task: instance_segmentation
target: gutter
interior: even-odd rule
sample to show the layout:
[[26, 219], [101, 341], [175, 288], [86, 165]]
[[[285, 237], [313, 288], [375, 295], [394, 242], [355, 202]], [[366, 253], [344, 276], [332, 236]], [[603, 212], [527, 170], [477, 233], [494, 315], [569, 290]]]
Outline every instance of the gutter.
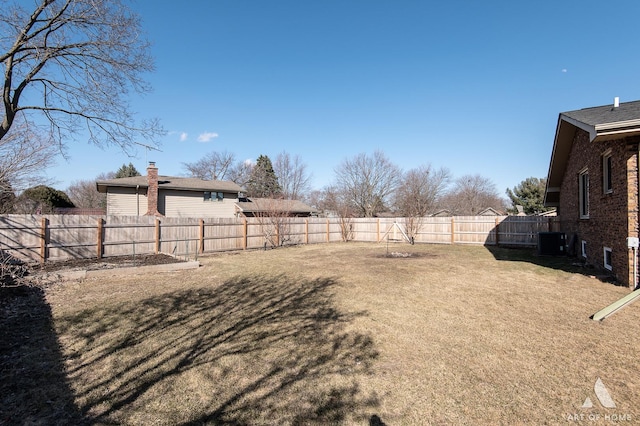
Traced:
[[604, 137], [609, 137], [606, 139], [610, 139], [610, 136], [629, 136], [629, 134], [640, 134], [640, 118], [635, 120], [630, 120], [611, 123], [604, 123], [595, 125], [594, 127], [596, 135], [592, 140], [601, 139]]

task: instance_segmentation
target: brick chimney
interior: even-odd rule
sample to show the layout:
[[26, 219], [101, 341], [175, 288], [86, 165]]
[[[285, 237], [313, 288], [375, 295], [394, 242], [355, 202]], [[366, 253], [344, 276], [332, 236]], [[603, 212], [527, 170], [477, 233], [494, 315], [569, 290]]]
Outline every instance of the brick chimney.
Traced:
[[147, 169], [148, 188], [147, 193], [148, 210], [145, 215], [152, 215], [156, 216], [160, 215], [157, 208], [158, 204], [158, 169], [155, 165], [155, 162], [149, 162]]

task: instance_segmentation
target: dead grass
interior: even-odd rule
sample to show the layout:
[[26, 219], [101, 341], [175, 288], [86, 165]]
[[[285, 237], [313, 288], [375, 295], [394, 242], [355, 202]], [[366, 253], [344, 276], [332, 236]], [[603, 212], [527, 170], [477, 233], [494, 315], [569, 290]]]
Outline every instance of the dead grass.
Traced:
[[[588, 317], [630, 290], [601, 282], [563, 259], [540, 258], [527, 251], [466, 246], [394, 245], [393, 251], [412, 256], [387, 256], [384, 245], [347, 243], [216, 255], [200, 259], [204, 266], [196, 270], [111, 280], [97, 279], [63, 284], [47, 290], [44, 326], [32, 331], [42, 339], [47, 320], [55, 331], [49, 339], [48, 364], [36, 368], [31, 360], [22, 359], [33, 370], [40, 368], [60, 383], [46, 392], [55, 409], [46, 410], [47, 419], [60, 418], [61, 410], [73, 411], [67, 417], [97, 424], [486, 424], [551, 424], [572, 422], [574, 414], [604, 422], [615, 417], [637, 421], [640, 380], [636, 362], [640, 327], [640, 304], [631, 305], [599, 324]], [[45, 410], [25, 391], [10, 401], [12, 411], [0, 413], [0, 421], [23, 420], [35, 409]], [[598, 404], [593, 385], [600, 376], [618, 407], [610, 410]], [[594, 409], [580, 408], [587, 396], [594, 401]], [[15, 357], [28, 357], [16, 345]]]

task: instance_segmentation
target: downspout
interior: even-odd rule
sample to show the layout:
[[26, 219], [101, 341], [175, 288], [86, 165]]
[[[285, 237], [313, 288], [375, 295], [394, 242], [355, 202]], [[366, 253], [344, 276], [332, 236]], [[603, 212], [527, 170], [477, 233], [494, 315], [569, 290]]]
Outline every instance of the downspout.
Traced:
[[136, 185], [136, 194], [137, 212], [137, 216], [140, 216], [139, 211], [139, 186], [141, 185]]

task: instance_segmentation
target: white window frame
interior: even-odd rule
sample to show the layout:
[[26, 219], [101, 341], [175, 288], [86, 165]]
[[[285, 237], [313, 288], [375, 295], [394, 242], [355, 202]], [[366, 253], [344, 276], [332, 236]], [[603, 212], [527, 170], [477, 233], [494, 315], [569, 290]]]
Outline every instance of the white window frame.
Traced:
[[[613, 269], [612, 260], [612, 249], [608, 247], [604, 247], [603, 250], [603, 262], [604, 268], [610, 271], [614, 270]], [[607, 262], [607, 257], [609, 257], [609, 262]], [[609, 256], [606, 255], [609, 254]]]
[[579, 172], [579, 211], [581, 219], [589, 219], [589, 174], [588, 167], [584, 169]]
[[586, 249], [587, 245], [587, 241], [583, 240], [581, 242], [581, 253], [582, 257], [587, 258], [587, 253]]
[[603, 185], [603, 190], [604, 194], [610, 194], [613, 192], [612, 181], [611, 183], [612, 177], [612, 150], [607, 150], [602, 156], [602, 163]]

